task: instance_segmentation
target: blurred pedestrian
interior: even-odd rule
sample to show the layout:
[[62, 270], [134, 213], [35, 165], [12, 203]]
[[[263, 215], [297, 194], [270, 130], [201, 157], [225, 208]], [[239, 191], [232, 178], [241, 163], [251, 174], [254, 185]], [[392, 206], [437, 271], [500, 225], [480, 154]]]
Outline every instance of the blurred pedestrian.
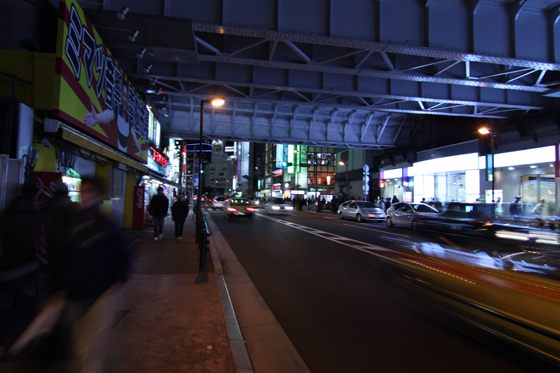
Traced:
[[378, 207], [384, 211], [386, 211], [387, 210], [385, 200], [384, 202], [383, 198], [379, 197]]
[[539, 221], [540, 225], [544, 225], [545, 223], [546, 216], [550, 215], [549, 214], [548, 206], [547, 205], [545, 199], [541, 199], [539, 203], [532, 209], [531, 213], [535, 216], [537, 221]]
[[101, 372], [101, 365], [108, 343], [107, 337], [113, 325], [113, 318], [117, 309], [117, 302], [122, 284], [127, 281], [132, 265], [132, 256], [119, 231], [111, 222], [102, 217], [100, 213], [101, 191], [100, 185], [96, 180], [84, 179], [81, 185], [81, 196], [82, 204], [72, 203], [58, 213], [50, 224], [58, 235], [49, 237], [48, 252], [52, 275], [51, 277], [53, 293], [46, 303], [65, 301], [68, 306], [62, 321], [70, 325], [72, 346], [80, 364], [79, 372]]
[[510, 215], [513, 216], [514, 221], [515, 220], [519, 220], [520, 219], [522, 215], [522, 211], [521, 198], [520, 196], [516, 196], [514, 201], [511, 204], [509, 208]]
[[149, 212], [153, 217], [154, 236], [154, 240], [163, 239], [163, 232], [164, 220], [167, 215], [169, 206], [169, 201], [167, 197], [163, 194], [163, 189], [160, 185], [157, 190], [157, 194], [151, 200], [149, 206]]
[[386, 198], [385, 207], [385, 211], [386, 211], [390, 208], [392, 204], [391, 202], [391, 198], [389, 197]]
[[392, 204], [398, 203], [400, 202], [396, 195], [395, 194], [392, 200]]
[[34, 234], [30, 232], [35, 222], [33, 204], [21, 197], [16, 197], [4, 210], [3, 214], [0, 217], [0, 281], [3, 286], [3, 290], [9, 289], [16, 292], [11, 296], [15, 298], [24, 294], [33, 296], [37, 298], [39, 290], [37, 286], [37, 274], [39, 265], [35, 252]]
[[436, 197], [434, 200], [434, 206], [438, 211], [442, 212], [443, 210], [443, 206], [441, 201], [439, 201]]
[[182, 236], [183, 232], [184, 224], [185, 221], [188, 216], [189, 210], [189, 203], [188, 199], [185, 199], [184, 193], [179, 193], [178, 199], [172, 206], [171, 210], [173, 219], [175, 224], [175, 239], [178, 241], [182, 240]]

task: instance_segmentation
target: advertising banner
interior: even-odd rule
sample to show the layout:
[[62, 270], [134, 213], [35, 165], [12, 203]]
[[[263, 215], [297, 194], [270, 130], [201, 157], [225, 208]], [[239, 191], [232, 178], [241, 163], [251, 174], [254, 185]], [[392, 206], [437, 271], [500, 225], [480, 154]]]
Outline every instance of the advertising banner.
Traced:
[[133, 215], [132, 228], [143, 228], [145, 225], [145, 198], [144, 200], [145, 194], [145, 186], [134, 186], [133, 207]]
[[276, 160], [275, 167], [277, 168], [281, 168], [284, 161], [284, 145], [282, 144], [276, 144]]
[[147, 142], [150, 118], [150, 111], [141, 100], [125, 75], [76, 0], [60, 0], [59, 10], [54, 97], [55, 106], [53, 115], [143, 163], [147, 162]]

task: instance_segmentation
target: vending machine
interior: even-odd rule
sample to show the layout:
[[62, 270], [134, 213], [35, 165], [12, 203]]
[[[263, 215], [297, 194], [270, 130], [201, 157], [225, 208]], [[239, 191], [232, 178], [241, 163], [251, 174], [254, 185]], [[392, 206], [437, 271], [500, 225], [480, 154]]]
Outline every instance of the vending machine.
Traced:
[[145, 227], [146, 223], [146, 217], [145, 215], [146, 211], [145, 190], [145, 186], [134, 186], [133, 211], [133, 215], [132, 228], [141, 228]]

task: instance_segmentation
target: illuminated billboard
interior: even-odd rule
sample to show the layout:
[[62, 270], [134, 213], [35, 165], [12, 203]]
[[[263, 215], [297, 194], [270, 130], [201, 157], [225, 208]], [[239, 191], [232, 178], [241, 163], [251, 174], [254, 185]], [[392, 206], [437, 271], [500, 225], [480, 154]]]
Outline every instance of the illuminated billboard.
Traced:
[[284, 157], [284, 145], [282, 144], [276, 144], [276, 161], [275, 165], [278, 169], [279, 168], [283, 167]]
[[54, 103], [53, 115], [117, 149], [137, 160], [147, 163], [149, 116], [149, 111], [136, 92], [97, 32], [76, 0], [61, 0], [59, 4], [59, 14], [57, 40]]
[[154, 118], [153, 128], [154, 133], [154, 137], [153, 141], [157, 148], [158, 147], [160, 146], [161, 126], [160, 122], [156, 119], [158, 118]]

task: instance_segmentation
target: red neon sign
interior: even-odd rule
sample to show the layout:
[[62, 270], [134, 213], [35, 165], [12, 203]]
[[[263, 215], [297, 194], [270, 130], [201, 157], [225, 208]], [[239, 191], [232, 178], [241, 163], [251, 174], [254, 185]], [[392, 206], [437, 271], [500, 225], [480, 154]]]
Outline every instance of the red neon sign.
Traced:
[[150, 158], [154, 159], [155, 161], [165, 167], [167, 167], [168, 163], [167, 159], [166, 159], [158, 152], [153, 148], [149, 148], [152, 150], [153, 154], [154, 155], [150, 155]]

